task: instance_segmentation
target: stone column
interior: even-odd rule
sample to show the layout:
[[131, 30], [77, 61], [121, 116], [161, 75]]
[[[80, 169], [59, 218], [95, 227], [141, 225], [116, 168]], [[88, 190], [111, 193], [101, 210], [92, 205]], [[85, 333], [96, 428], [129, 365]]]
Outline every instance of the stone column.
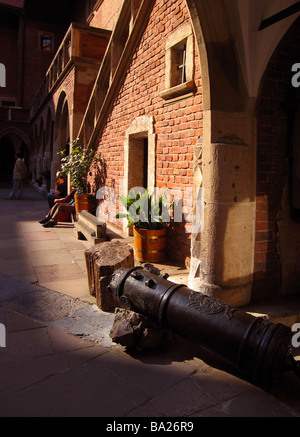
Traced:
[[205, 111], [204, 118], [204, 129], [203, 144], [199, 142], [195, 149], [195, 175], [194, 180], [195, 188], [202, 188], [203, 199], [194, 197], [194, 210], [199, 202], [203, 203], [198, 210], [203, 213], [203, 224], [199, 230], [199, 214], [194, 215], [194, 232], [192, 240], [192, 257], [189, 284], [191, 288], [223, 300], [234, 306], [243, 306], [250, 301], [251, 295], [254, 255], [255, 230], [256, 130], [256, 124], [252, 111], [239, 112]]

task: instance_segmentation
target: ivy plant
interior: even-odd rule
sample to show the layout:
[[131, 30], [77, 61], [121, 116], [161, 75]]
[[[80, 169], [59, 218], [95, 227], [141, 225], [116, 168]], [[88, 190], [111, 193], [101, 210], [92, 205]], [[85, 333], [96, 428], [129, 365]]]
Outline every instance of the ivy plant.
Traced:
[[57, 153], [61, 156], [61, 170], [59, 173], [70, 175], [73, 188], [75, 189], [77, 194], [83, 194], [88, 192], [87, 183], [87, 177], [89, 172], [98, 162], [103, 160], [100, 156], [96, 156], [96, 152], [92, 149], [85, 148], [78, 144], [79, 139], [70, 142], [70, 152], [71, 153], [67, 154], [66, 150]]

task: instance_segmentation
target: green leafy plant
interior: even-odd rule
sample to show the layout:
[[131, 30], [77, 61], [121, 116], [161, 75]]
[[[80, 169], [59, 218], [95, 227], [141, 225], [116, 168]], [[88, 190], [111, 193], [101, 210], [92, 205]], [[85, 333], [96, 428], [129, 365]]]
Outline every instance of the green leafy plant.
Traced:
[[155, 230], [164, 228], [170, 220], [169, 211], [173, 203], [169, 203], [165, 193], [156, 200], [156, 193], [149, 194], [148, 189], [145, 189], [143, 193], [138, 193], [132, 188], [127, 196], [119, 196], [121, 202], [127, 212], [123, 213], [119, 213], [116, 217], [118, 219], [126, 218], [128, 222], [128, 227], [133, 226], [139, 229], [144, 229]]
[[57, 152], [61, 157], [61, 172], [57, 172], [63, 174], [70, 175], [73, 188], [75, 189], [77, 194], [83, 194], [88, 192], [87, 185], [87, 178], [88, 174], [92, 167], [96, 165], [99, 161], [103, 161], [101, 157], [95, 155], [95, 151], [92, 149], [87, 149], [82, 146], [78, 144], [78, 138], [70, 143], [70, 152], [67, 156], [66, 151]]

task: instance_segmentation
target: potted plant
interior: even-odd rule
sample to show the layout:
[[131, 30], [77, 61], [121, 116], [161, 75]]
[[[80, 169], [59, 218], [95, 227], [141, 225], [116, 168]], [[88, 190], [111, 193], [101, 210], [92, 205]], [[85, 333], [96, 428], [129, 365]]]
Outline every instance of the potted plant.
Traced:
[[94, 166], [103, 158], [95, 156], [95, 151], [92, 149], [87, 149], [78, 144], [78, 138], [70, 143], [70, 152], [67, 156], [66, 151], [57, 152], [61, 157], [61, 172], [67, 175], [69, 174], [73, 188], [76, 191], [75, 196], [75, 205], [77, 213], [83, 210], [87, 210], [90, 211], [90, 206], [88, 189], [87, 178], [89, 172], [92, 166]]
[[126, 211], [125, 213], [119, 213], [116, 217], [119, 219], [126, 218], [128, 223], [128, 227], [133, 226], [134, 236], [134, 244], [135, 256], [138, 261], [145, 262], [159, 262], [164, 258], [165, 250], [166, 226], [169, 221], [169, 210], [172, 204], [168, 204], [166, 193], [165, 193], [157, 199], [155, 192], [150, 195], [147, 188], [141, 195], [133, 189], [129, 192], [128, 197], [124, 196], [119, 196], [120, 200]]

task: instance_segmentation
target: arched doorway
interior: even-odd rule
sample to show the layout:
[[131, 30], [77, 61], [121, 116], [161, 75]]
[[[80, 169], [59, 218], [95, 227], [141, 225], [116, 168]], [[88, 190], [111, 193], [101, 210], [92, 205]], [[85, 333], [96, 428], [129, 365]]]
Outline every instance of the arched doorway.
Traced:
[[70, 130], [69, 107], [68, 100], [65, 92], [63, 91], [60, 96], [59, 99], [55, 116], [54, 131], [54, 136], [53, 157], [51, 165], [51, 186], [54, 187], [56, 177], [56, 173], [60, 170], [60, 158], [58, 155], [58, 153], [69, 148], [70, 136]]
[[275, 51], [267, 67], [261, 85], [258, 103], [257, 183], [256, 237], [255, 254], [254, 279], [253, 293], [255, 298], [266, 298], [278, 295], [286, 295], [299, 293], [300, 272], [299, 267], [300, 245], [300, 208], [299, 193], [300, 169], [299, 158], [300, 152], [299, 143], [300, 139], [299, 122], [300, 118], [299, 89], [293, 87], [291, 82], [292, 76], [291, 69], [293, 64], [298, 61], [300, 44], [300, 17], [286, 34]]
[[[265, 219], [276, 203], [286, 202], [287, 196], [281, 196], [272, 202], [266, 201], [266, 190], [269, 186], [279, 192], [271, 180], [260, 180], [261, 174], [256, 176], [256, 165], [269, 170], [264, 173], [270, 178], [276, 172], [268, 162], [257, 162], [256, 153], [263, 153], [257, 138], [257, 110], [256, 106], [261, 78], [273, 52], [281, 39], [298, 17], [294, 14], [261, 31], [260, 26], [263, 20], [285, 9], [287, 3], [282, 1], [262, 0], [259, 5], [250, 0], [226, 2], [219, 0], [212, 2], [202, 2], [198, 0], [186, 0], [192, 17], [201, 63], [203, 89], [204, 125], [203, 140], [199, 146], [201, 159], [201, 181], [204, 191], [204, 225], [202, 231], [193, 236], [190, 287], [224, 300], [234, 306], [244, 306], [255, 294], [255, 285], [264, 293], [267, 282], [258, 283], [260, 273], [258, 262], [266, 263], [266, 254], [271, 251], [274, 257], [267, 268], [268, 278], [274, 281], [274, 261], [278, 268], [277, 260], [280, 250], [285, 252], [284, 260], [280, 267], [282, 277], [292, 279], [291, 270], [287, 267], [288, 253], [288, 238], [279, 239], [290, 230], [288, 223], [279, 235], [277, 231], [282, 223], [281, 216], [273, 219], [276, 228], [269, 229], [259, 228], [257, 209], [268, 205], [263, 217], [264, 221], [263, 226], [269, 221]], [[273, 68], [269, 80], [273, 87], [265, 97], [266, 101], [273, 90], [282, 92], [282, 83], [277, 87], [278, 72]], [[299, 62], [299, 44], [295, 60], [290, 57], [285, 65], [286, 69], [285, 74], [291, 75], [291, 64]], [[274, 131], [265, 125], [265, 136], [272, 136], [275, 144], [279, 141], [274, 119]], [[258, 255], [258, 233], [268, 241], [261, 241], [261, 246], [265, 252]], [[288, 264], [296, 270], [296, 263], [290, 259]], [[261, 198], [255, 185], [262, 185]], [[274, 284], [269, 281], [269, 291], [274, 292]], [[285, 164], [286, 157], [281, 160], [280, 165]], [[299, 242], [293, 242], [298, 248], [299, 255]], [[265, 160], [271, 159], [265, 152]], [[279, 209], [283, 212], [290, 206]], [[269, 242], [271, 231], [273, 240]], [[283, 177], [277, 186], [283, 183]], [[273, 262], [273, 269], [268, 269]], [[285, 174], [285, 180], [290, 171]]]
[[8, 182], [12, 181], [14, 164], [15, 162], [15, 148], [13, 143], [8, 137], [4, 136], [4, 137], [0, 139], [0, 181], [3, 182]]

